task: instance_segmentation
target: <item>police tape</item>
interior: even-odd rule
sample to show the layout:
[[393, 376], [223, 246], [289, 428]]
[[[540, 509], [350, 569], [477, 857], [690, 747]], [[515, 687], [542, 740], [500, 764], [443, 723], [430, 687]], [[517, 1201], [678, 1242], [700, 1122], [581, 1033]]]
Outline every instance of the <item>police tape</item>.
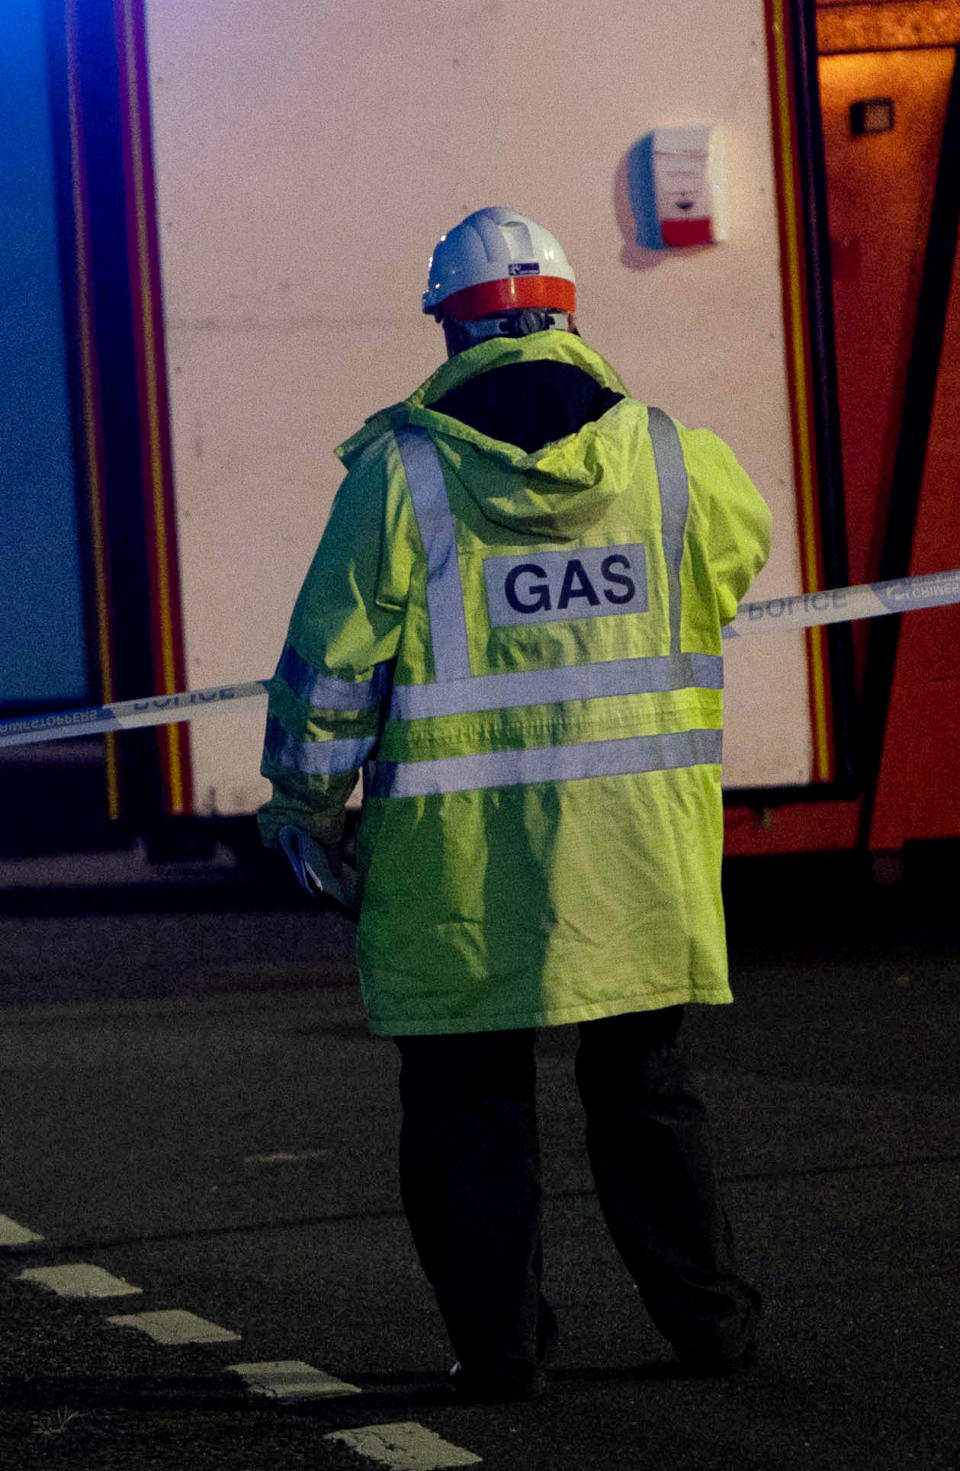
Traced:
[[[824, 625], [960, 603], [960, 569], [939, 573], [741, 603], [737, 618], [723, 630], [724, 639]], [[265, 702], [271, 685], [269, 679], [73, 710], [0, 720], [0, 748], [186, 721], [200, 715]]]
[[755, 602], [741, 603], [736, 619], [723, 630], [725, 639], [761, 632], [773, 632], [788, 628], [796, 629], [864, 619], [918, 609], [960, 603], [960, 569], [823, 591], [798, 594]]
[[271, 681], [254, 681], [248, 683], [218, 687], [68, 711], [30, 716], [0, 721], [0, 748], [9, 746], [160, 725], [190, 720], [200, 713], [229, 710], [266, 700]]

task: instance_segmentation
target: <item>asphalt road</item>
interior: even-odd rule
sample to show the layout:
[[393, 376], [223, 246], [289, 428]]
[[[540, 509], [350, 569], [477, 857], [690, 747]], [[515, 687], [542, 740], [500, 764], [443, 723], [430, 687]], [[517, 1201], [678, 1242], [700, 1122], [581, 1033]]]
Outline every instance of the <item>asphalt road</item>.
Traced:
[[[767, 1297], [760, 1364], [750, 1375], [711, 1383], [670, 1377], [670, 1350], [647, 1321], [603, 1227], [592, 1192], [572, 1071], [573, 1028], [542, 1033], [540, 1056], [548, 1291], [560, 1315], [562, 1337], [546, 1399], [511, 1408], [437, 1406], [426, 1392], [450, 1362], [444, 1333], [406, 1232], [397, 1189], [396, 1049], [367, 1034], [355, 984], [348, 924], [318, 910], [207, 902], [199, 912], [121, 912], [107, 899], [51, 904], [52, 914], [0, 915], [0, 1213], [44, 1239], [0, 1249], [0, 1463], [20, 1471], [53, 1465], [266, 1471], [384, 1465], [330, 1435], [368, 1425], [416, 1424], [494, 1471], [639, 1471], [960, 1469], [958, 1282], [960, 1278], [960, 987], [956, 907], [925, 885], [895, 896], [839, 887], [823, 868], [820, 885], [800, 890], [785, 869], [736, 878], [730, 907], [737, 1005], [691, 1011], [687, 1028], [716, 1127], [727, 1199], [745, 1270]], [[362, 1393], [282, 1405], [249, 1392], [230, 1364], [301, 1361], [358, 1387]], [[91, 1263], [142, 1289], [136, 1297], [74, 1301], [20, 1278], [25, 1269]], [[166, 1347], [109, 1317], [181, 1308], [240, 1336], [232, 1342]]]

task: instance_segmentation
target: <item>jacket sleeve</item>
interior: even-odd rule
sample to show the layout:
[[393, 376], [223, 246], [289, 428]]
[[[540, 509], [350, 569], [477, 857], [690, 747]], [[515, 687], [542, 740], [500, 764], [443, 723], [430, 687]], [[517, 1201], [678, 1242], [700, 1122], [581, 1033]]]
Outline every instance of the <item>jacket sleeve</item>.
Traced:
[[261, 838], [268, 847], [276, 847], [281, 827], [292, 823], [323, 843], [332, 843], [342, 837], [346, 805], [365, 760], [375, 751], [389, 692], [391, 668], [399, 646], [414, 548], [410, 509], [396, 455], [383, 440], [351, 468], [336, 497], [328, 523], [293, 610], [286, 642], [270, 690], [261, 773], [271, 781], [274, 794], [258, 813]]
[[714, 586], [721, 626], [731, 622], [736, 616], [739, 603], [766, 562], [770, 552], [771, 516], [769, 508], [727, 444], [709, 430], [682, 431], [685, 457], [691, 480], [691, 490], [697, 499], [711, 578]]

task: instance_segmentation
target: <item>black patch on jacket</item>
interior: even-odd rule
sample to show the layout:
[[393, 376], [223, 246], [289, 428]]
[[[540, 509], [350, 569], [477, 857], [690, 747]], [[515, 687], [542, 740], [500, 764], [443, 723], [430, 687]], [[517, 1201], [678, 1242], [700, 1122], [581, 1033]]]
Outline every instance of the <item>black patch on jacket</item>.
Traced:
[[476, 376], [427, 406], [431, 409], [454, 418], [493, 439], [513, 444], [530, 454], [551, 442], [577, 432], [584, 424], [598, 419], [624, 397], [599, 383], [589, 373], [572, 364], [542, 360], [503, 365]]

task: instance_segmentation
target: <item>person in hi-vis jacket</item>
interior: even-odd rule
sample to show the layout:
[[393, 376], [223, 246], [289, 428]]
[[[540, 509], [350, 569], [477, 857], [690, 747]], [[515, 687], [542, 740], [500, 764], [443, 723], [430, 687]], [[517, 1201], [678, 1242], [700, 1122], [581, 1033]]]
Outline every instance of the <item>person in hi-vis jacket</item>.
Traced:
[[371, 1031], [394, 1038], [401, 1052], [401, 1190], [412, 1234], [457, 1356], [448, 1391], [470, 1401], [526, 1398], [540, 1393], [558, 1324], [541, 1290], [541, 1191], [534, 1093], [536, 1028], [578, 1023], [576, 1078], [585, 1109], [588, 1153], [605, 1220], [652, 1319], [690, 1373], [725, 1373], [753, 1362], [760, 1294], [739, 1276], [703, 1104], [688, 1075], [679, 1033], [686, 1005], [730, 1003], [721, 894], [722, 631], [769, 553], [769, 510], [724, 441], [632, 398], [615, 370], [576, 333], [574, 275], [557, 240], [536, 222], [503, 207], [472, 213], [435, 247], [423, 307], [443, 324], [449, 359], [409, 398], [375, 415], [337, 451], [348, 470], [298, 599], [271, 691], [262, 770], [274, 792], [258, 816], [264, 841], [300, 857], [310, 849], [336, 866], [348, 798], [362, 772], [363, 804], [357, 844], [358, 966]]

